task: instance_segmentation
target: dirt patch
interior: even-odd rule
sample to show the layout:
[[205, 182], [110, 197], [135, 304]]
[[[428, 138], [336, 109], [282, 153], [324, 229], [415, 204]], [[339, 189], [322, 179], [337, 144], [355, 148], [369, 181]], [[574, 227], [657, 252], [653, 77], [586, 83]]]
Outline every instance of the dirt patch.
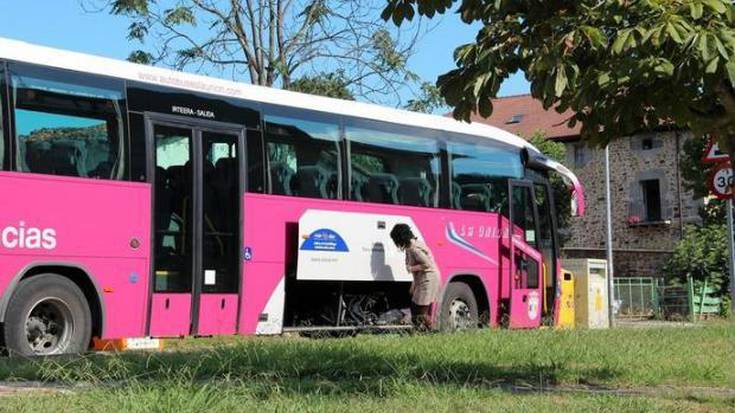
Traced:
[[10, 396], [28, 393], [44, 394], [65, 393], [73, 392], [71, 388], [67, 386], [38, 382], [0, 382], [0, 397]]
[[640, 396], [674, 398], [701, 397], [735, 398], [735, 388], [706, 387], [694, 386], [656, 386], [634, 387], [612, 387], [588, 385], [565, 385], [543, 386], [500, 385], [499, 387], [507, 391], [522, 393], [526, 392], [553, 393], [575, 393], [615, 395], [616, 396]]
[[663, 327], [682, 328], [703, 327], [705, 324], [699, 323], [673, 321], [651, 320], [634, 320], [616, 319], [616, 327], [623, 328], [659, 328]]

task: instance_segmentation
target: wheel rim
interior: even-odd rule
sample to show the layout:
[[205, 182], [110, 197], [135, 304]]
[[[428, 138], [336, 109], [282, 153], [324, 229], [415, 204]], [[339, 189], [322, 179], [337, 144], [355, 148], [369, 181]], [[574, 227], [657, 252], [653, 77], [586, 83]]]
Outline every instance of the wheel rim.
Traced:
[[460, 299], [456, 299], [451, 302], [449, 310], [452, 327], [453, 330], [463, 330], [473, 328], [473, 321], [469, 305], [464, 301]]
[[62, 353], [68, 346], [73, 332], [74, 326], [72, 315], [68, 305], [63, 301], [57, 298], [47, 298], [37, 302], [30, 310], [26, 319], [25, 330], [28, 345], [33, 353], [39, 355], [49, 355]]

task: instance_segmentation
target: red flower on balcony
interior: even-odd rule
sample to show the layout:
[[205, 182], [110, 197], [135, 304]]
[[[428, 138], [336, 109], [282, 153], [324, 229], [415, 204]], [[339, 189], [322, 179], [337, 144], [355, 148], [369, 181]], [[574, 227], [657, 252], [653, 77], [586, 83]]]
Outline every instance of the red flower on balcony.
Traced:
[[640, 217], [636, 215], [632, 215], [627, 218], [627, 223], [630, 225], [634, 225], [640, 223], [641, 221]]

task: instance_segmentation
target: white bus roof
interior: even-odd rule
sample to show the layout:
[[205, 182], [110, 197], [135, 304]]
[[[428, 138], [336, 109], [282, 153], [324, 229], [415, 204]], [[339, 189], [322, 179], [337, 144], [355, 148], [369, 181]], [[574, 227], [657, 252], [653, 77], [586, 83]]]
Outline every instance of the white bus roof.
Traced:
[[0, 37], [0, 59], [4, 59], [60, 68], [85, 73], [96, 74], [145, 83], [175, 88], [296, 108], [387, 122], [391, 123], [470, 135], [508, 144], [518, 148], [528, 148], [537, 163], [561, 174], [577, 194], [578, 212], [581, 216], [584, 212], [583, 189], [577, 177], [569, 170], [562, 165], [542, 155], [539, 150], [523, 139], [511, 133], [492, 126], [478, 123], [464, 123], [450, 118], [390, 108], [373, 104], [330, 98], [230, 81], [91, 55], [46, 47]]
[[0, 59], [7, 59], [87, 73], [109, 76], [123, 79], [205, 93], [322, 112], [389, 122], [398, 124], [440, 130], [482, 137], [501, 142], [520, 148], [525, 147], [539, 151], [521, 138], [504, 130], [480, 123], [464, 123], [451, 118], [390, 108], [373, 104], [342, 100], [225, 80], [107, 58], [35, 45], [15, 40], [0, 38]]

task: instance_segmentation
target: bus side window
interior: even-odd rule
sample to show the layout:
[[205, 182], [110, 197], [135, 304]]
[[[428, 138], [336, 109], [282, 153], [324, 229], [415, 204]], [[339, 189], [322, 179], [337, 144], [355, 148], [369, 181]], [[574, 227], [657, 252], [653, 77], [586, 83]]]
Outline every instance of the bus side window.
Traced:
[[437, 140], [418, 136], [398, 130], [396, 126], [384, 126], [374, 122], [360, 122], [346, 127], [346, 136], [350, 144], [351, 188], [351, 199], [359, 201], [429, 207], [438, 207], [440, 197], [439, 186], [441, 172], [441, 161], [439, 145]]
[[9, 142], [8, 131], [9, 131], [8, 126], [6, 123], [7, 119], [7, 107], [8, 101], [6, 93], [5, 66], [4, 62], [0, 60], [0, 170], [8, 170], [7, 166], [5, 154], [7, 150]]
[[248, 192], [261, 193], [265, 193], [264, 157], [263, 148], [262, 134], [260, 130], [248, 129], [246, 135], [247, 175], [246, 187]]
[[341, 197], [341, 170], [340, 131], [339, 124], [266, 115], [266, 144], [265, 148], [268, 162], [267, 171], [270, 194], [287, 195], [315, 198], [337, 199]]
[[453, 142], [448, 144], [450, 155], [451, 183], [451, 204], [454, 209], [468, 210], [484, 212], [499, 212], [507, 216], [508, 195], [507, 190], [507, 178], [522, 178], [523, 168], [519, 154], [514, 150], [488, 145], [466, 144]]
[[[547, 266], [547, 272], [551, 275], [556, 274], [556, 264], [555, 260], [556, 252], [554, 242], [551, 202], [551, 198], [549, 190], [550, 187], [544, 184], [534, 183], [534, 200], [535, 198], [538, 213], [540, 234], [539, 235], [539, 248], [542, 253], [545, 265]], [[547, 283], [546, 287], [551, 287], [554, 277], [550, 276], [547, 279]]]
[[[512, 224], [513, 237], [522, 240], [534, 249], [538, 250], [538, 236], [536, 232], [536, 219], [534, 211], [535, 207], [533, 203], [532, 188], [525, 186], [514, 186], [512, 188]], [[538, 267], [539, 263], [533, 259], [526, 261], [528, 266], [528, 270], [525, 275], [526, 279], [522, 283], [522, 288], [538, 288], [539, 284]]]
[[100, 179], [123, 179], [125, 171], [125, 130], [124, 119], [125, 107], [123, 82], [75, 74], [58, 70], [49, 70], [21, 64], [11, 64], [9, 68], [15, 129], [16, 157], [15, 171]]

